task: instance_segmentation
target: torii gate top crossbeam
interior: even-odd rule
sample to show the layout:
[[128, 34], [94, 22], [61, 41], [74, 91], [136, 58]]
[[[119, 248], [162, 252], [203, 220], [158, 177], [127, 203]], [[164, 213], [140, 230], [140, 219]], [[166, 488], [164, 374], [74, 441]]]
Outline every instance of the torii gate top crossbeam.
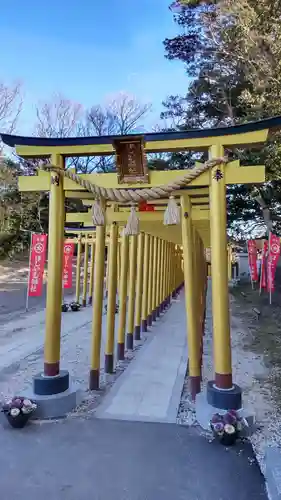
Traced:
[[[207, 151], [212, 156], [214, 150], [221, 152], [215, 156], [222, 156], [224, 148], [229, 149], [240, 146], [251, 146], [264, 143], [267, 139], [270, 130], [281, 127], [281, 116], [265, 120], [229, 127], [198, 130], [189, 130], [178, 132], [149, 133], [141, 135], [85, 137], [67, 138], [46, 138], [26, 137], [3, 134], [2, 139], [5, 144], [15, 148], [18, 155], [26, 158], [33, 157], [41, 158], [52, 157], [51, 161], [56, 165], [58, 161], [64, 166], [64, 158], [76, 156], [110, 155], [115, 154], [118, 160], [117, 142], [122, 140], [126, 143], [141, 141], [144, 153], [163, 151], [179, 151], [184, 150], [199, 151]], [[212, 182], [212, 177], [209, 171], [205, 171], [183, 188], [171, 192], [175, 198], [188, 196], [191, 204], [191, 218], [205, 245], [210, 246], [209, 201], [209, 188]], [[265, 168], [260, 165], [241, 167], [239, 160], [229, 161], [225, 167], [225, 184], [262, 183], [265, 179]], [[181, 243], [181, 232], [180, 227], [163, 227], [162, 222], [161, 205], [152, 213], [143, 213], [139, 214], [141, 230], [160, 237], [176, 243]], [[116, 173], [93, 174], [80, 174], [79, 178], [106, 189], [140, 189], [140, 182], [135, 176], [128, 181], [124, 178], [122, 184]], [[19, 181], [19, 191], [50, 191], [52, 174], [40, 169], [37, 176], [20, 176]], [[164, 180], [166, 184], [175, 182], [182, 176], [186, 176], [186, 170], [176, 171], [156, 171], [150, 170], [148, 176], [142, 179], [141, 188], [162, 186]], [[85, 198], [90, 202], [92, 195], [81, 184], [68, 178], [62, 177], [62, 186], [66, 197]], [[121, 201], [118, 213], [111, 214], [112, 208], [107, 208], [106, 215], [106, 221], [109, 225], [113, 219], [123, 225], [127, 217], [121, 206]], [[91, 224], [91, 213], [66, 214], [66, 222], [82, 222], [86, 224]], [[121, 168], [117, 160], [117, 168]], [[195, 162], [195, 166], [199, 167], [199, 163]]]
[[[189, 149], [196, 150], [203, 150], [208, 148], [215, 144], [219, 144], [231, 148], [232, 146], [247, 145], [264, 142], [267, 138], [269, 129], [281, 127], [281, 116], [268, 119], [244, 124], [231, 127], [224, 127], [209, 129], [196, 129], [177, 132], [171, 132], [149, 133], [143, 135], [146, 152], [168, 151]], [[79, 137], [71, 138], [49, 138], [27, 137], [5, 134], [1, 134], [3, 142], [7, 145], [16, 148], [18, 155], [28, 157], [45, 157], [55, 153], [67, 156], [111, 155], [115, 152], [113, 144], [116, 139], [133, 139], [137, 135], [118, 136]]]

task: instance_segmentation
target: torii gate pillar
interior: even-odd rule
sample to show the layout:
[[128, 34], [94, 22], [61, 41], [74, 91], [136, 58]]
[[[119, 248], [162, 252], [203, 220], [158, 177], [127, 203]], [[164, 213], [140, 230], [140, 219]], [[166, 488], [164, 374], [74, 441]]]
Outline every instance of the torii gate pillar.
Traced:
[[[214, 365], [215, 377], [213, 381], [208, 382], [207, 391], [207, 397], [208, 403], [217, 408], [222, 409], [240, 409], [242, 400], [241, 390], [237, 385], [233, 384], [232, 377], [231, 348], [230, 321], [229, 307], [228, 274], [227, 230], [226, 209], [226, 198], [225, 165], [217, 166], [212, 169], [210, 183], [210, 217], [211, 239], [212, 289], [213, 342], [214, 358]], [[210, 159], [215, 158], [223, 157], [224, 153], [222, 146], [217, 145], [210, 147], [209, 154]]]

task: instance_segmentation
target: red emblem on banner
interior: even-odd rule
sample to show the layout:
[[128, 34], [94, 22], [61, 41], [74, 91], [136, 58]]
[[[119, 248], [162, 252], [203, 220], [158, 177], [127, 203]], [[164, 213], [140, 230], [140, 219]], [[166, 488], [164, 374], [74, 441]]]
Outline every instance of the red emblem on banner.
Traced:
[[154, 205], [150, 204], [147, 203], [147, 201], [143, 201], [139, 203], [139, 211], [146, 211], [151, 212], [155, 210], [155, 209]]
[[30, 253], [29, 278], [28, 287], [28, 296], [41, 296], [42, 292], [43, 280], [44, 268], [46, 256], [47, 238], [47, 234], [32, 234], [31, 246]]
[[257, 246], [255, 240], [249, 240], [247, 244], [248, 248], [248, 255], [250, 272], [252, 281], [258, 281], [258, 277], [257, 260]]
[[277, 236], [271, 233], [270, 232], [269, 239], [269, 253], [267, 267], [267, 278], [268, 276], [267, 285], [268, 291], [273, 291], [275, 288], [274, 282], [275, 280], [275, 275], [278, 259], [279, 261], [280, 251], [280, 237]]
[[65, 242], [64, 244], [63, 265], [63, 286], [65, 289], [70, 288], [72, 288], [72, 269], [73, 263], [74, 247], [74, 243]]

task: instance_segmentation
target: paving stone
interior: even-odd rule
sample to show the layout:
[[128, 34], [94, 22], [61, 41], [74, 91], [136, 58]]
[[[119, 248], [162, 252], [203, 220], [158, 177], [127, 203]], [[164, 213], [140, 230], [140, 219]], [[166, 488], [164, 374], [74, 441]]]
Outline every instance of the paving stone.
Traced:
[[96, 415], [100, 418], [110, 418], [142, 420], [160, 421], [176, 422], [178, 406], [180, 401], [185, 372], [187, 355], [186, 337], [185, 306], [184, 296], [182, 292], [181, 300], [173, 304], [169, 311], [158, 320], [149, 334], [150, 338], [140, 352], [131, 363], [129, 367], [120, 377], [118, 381], [112, 388], [98, 409]]
[[270, 500], [281, 500], [281, 449], [278, 447], [267, 447], [265, 455], [265, 474]]

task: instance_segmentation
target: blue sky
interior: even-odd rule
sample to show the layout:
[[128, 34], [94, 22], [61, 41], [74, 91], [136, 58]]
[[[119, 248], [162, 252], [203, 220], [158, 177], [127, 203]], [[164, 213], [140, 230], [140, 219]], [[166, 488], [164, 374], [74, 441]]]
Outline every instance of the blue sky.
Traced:
[[48, 2], [14, 0], [10, 2], [4, 2], [1, 7], [0, 26], [0, 40], [1, 52], [0, 81], [10, 82], [16, 80], [22, 81], [25, 92], [24, 110], [17, 133], [31, 133], [34, 121], [34, 110], [37, 102], [48, 99], [54, 92], [60, 92], [68, 98], [81, 103], [85, 108], [91, 105], [101, 103], [110, 95], [123, 91], [134, 94], [140, 101], [153, 103], [153, 111], [144, 124], [147, 129], [159, 120], [162, 100], [169, 94], [184, 94], [188, 86], [188, 79], [185, 73], [183, 64], [166, 60], [164, 54], [163, 39], [177, 34], [177, 27], [168, 8], [171, 0], [100, 0], [48, 0]]

